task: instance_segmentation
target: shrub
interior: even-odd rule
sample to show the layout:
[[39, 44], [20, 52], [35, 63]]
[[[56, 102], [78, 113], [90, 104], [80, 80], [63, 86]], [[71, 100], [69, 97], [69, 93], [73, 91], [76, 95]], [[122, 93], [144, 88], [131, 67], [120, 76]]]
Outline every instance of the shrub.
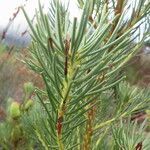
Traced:
[[[140, 27], [139, 25], [144, 17], [146, 18], [149, 13], [149, 6], [147, 1], [140, 1], [137, 5], [133, 7], [131, 18], [125, 20], [126, 13], [129, 10], [127, 6], [131, 6], [128, 1], [111, 1], [110, 5], [114, 3], [113, 8], [109, 7], [108, 1], [84, 1], [79, 1], [79, 6], [83, 11], [80, 21], [76, 18], [70, 21], [68, 8], [66, 8], [58, 1], [51, 1], [49, 16], [43, 13], [41, 6], [39, 2], [39, 9], [40, 13], [36, 14], [37, 20], [37, 25], [34, 27], [23, 8], [23, 11], [31, 29], [33, 39], [32, 46], [30, 50], [30, 57], [26, 60], [31, 69], [40, 74], [41, 74], [46, 87], [45, 91], [42, 92], [38, 90], [36, 92], [38, 98], [43, 106], [45, 115], [37, 120], [39, 124], [35, 127], [33, 123], [33, 132], [41, 145], [45, 149], [86, 149], [100, 149], [99, 140], [104, 138], [103, 133], [107, 132], [112, 125], [112, 123], [116, 124], [119, 120], [131, 115], [131, 114], [139, 109], [144, 109], [146, 104], [149, 102], [149, 94], [144, 95], [136, 89], [122, 83], [125, 78], [122, 72], [120, 73], [121, 68], [133, 57], [144, 42], [146, 36], [143, 35], [143, 38], [136, 43], [133, 42], [135, 38], [134, 33]], [[120, 149], [123, 147], [119, 144], [114, 144], [112, 139], [111, 147], [114, 146], [114, 149]], [[127, 145], [124, 145], [124, 149], [128, 149], [131, 143], [127, 142]], [[137, 149], [136, 147], [137, 141], [131, 149]], [[108, 139], [110, 135], [107, 135], [107, 140], [106, 145], [109, 145]], [[118, 142], [120, 137], [114, 138]], [[41, 122], [41, 118], [46, 118]]]
[[[135, 43], [134, 40], [143, 18], [147, 18], [150, 6], [146, 0], [138, 1], [135, 5], [129, 1], [117, 0], [119, 1], [90, 1], [78, 0], [82, 15], [80, 20], [73, 18], [73, 22], [70, 20], [68, 7], [66, 8], [57, 0], [52, 0], [50, 3], [50, 10], [48, 15], [44, 15], [40, 2], [39, 5], [39, 13], [36, 14], [37, 23], [34, 27], [23, 8], [23, 11], [31, 30], [32, 42], [32, 46], [30, 49], [30, 54], [26, 61], [30, 68], [42, 76], [45, 86], [44, 90], [36, 88], [36, 99], [40, 102], [40, 106], [36, 107], [32, 110], [32, 115], [25, 114], [23, 121], [29, 137], [32, 138], [36, 146], [40, 149], [57, 149], [61, 150], [76, 149], [86, 150], [93, 149], [112, 149], [116, 150], [123, 149], [138, 150], [142, 149], [149, 150], [149, 144], [146, 137], [143, 138], [144, 134], [143, 126], [137, 129], [137, 124], [130, 121], [126, 121], [132, 114], [145, 109], [149, 106], [150, 98], [149, 91], [139, 89], [124, 82], [125, 78], [124, 73], [119, 72], [122, 68], [137, 52], [139, 48], [143, 45], [146, 35], [146, 29], [142, 39]], [[132, 5], [130, 18], [126, 19], [126, 15]], [[122, 120], [120, 124], [118, 120]], [[128, 133], [131, 129], [131, 134]], [[139, 131], [141, 134], [137, 134]]]

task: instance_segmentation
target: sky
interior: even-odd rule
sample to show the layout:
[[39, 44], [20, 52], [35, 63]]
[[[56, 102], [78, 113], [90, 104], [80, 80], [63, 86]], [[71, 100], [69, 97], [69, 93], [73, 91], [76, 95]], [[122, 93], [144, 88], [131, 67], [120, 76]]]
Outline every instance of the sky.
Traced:
[[[25, 9], [31, 19], [33, 17], [35, 10], [35, 8], [38, 8], [38, 0], [0, 0], [0, 27], [3, 28], [8, 24], [9, 20], [9, 18], [11, 18], [13, 17], [13, 13], [17, 11], [17, 8], [18, 6], [26, 4]], [[12, 28], [16, 28], [20, 30], [22, 30], [27, 27], [27, 25], [26, 21], [22, 12], [20, 11], [16, 18], [15, 19], [14, 23], [12, 24]], [[74, 16], [78, 16], [79, 14], [77, 7], [75, 4], [75, 0], [71, 0], [70, 3], [70, 7], [71, 15]], [[41, 3], [44, 4], [45, 10], [46, 11], [47, 11], [49, 0], [41, 0]], [[67, 0], [63, 0], [61, 1], [65, 1]], [[21, 23], [21, 27], [20, 25]]]
[[[32, 19], [35, 13], [35, 9], [37, 8], [38, 10], [38, 0], [0, 0], [0, 36], [2, 36], [4, 32], [7, 28], [6, 28], [9, 23], [9, 20], [13, 18], [15, 12], [16, 13], [17, 11], [19, 6], [24, 6], [25, 9], [30, 19]], [[14, 42], [16, 46], [26, 47], [30, 42], [30, 37], [27, 31], [29, 30], [29, 28], [26, 20], [22, 11], [19, 11], [16, 18], [11, 23], [11, 27], [10, 25], [5, 35], [5, 39], [1, 41], [0, 42], [4, 42], [9, 45], [14, 45]], [[70, 4], [69, 6], [70, 12], [70, 16], [73, 17], [80, 17], [80, 13], [78, 8], [76, 4], [77, 0], [70, 0]], [[40, 0], [42, 7], [44, 4], [44, 10], [45, 12], [48, 11], [49, 1], [51, 0]], [[60, 0], [64, 3], [65, 2], [66, 4], [68, 0]]]
[[[0, 0], [0, 15], [1, 13], [0, 18], [0, 26], [2, 26], [2, 27], [7, 25], [9, 21], [10, 20], [8, 19], [13, 17], [13, 13], [17, 11], [17, 7], [21, 5], [25, 4], [25, 0]], [[29, 5], [29, 2], [28, 1], [26, 8], [30, 15], [32, 15], [34, 13], [34, 9], [33, 6], [37, 7], [36, 6], [35, 4], [37, 3], [36, 0], [31, 0]], [[25, 22], [22, 12], [20, 12], [15, 20], [15, 24], [17, 25], [19, 23], [25, 23]]]

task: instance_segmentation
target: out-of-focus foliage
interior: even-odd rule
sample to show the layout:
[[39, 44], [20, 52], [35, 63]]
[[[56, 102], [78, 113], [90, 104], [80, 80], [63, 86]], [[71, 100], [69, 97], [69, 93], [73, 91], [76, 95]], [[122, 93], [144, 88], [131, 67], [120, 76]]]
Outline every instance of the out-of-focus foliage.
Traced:
[[26, 91], [23, 94], [23, 99], [19, 102], [10, 98], [6, 101], [6, 107], [5, 112], [3, 109], [3, 113], [5, 113], [5, 117], [4, 115], [1, 121], [0, 119], [0, 148], [5, 149], [18, 149], [18, 150], [23, 148], [24, 149], [30, 149], [33, 147], [32, 142], [25, 130], [25, 128], [22, 119], [25, 113], [28, 113], [29, 116], [31, 108], [33, 108], [34, 104], [34, 103], [33, 99], [32, 101], [33, 91], [25, 90], [29, 87], [27, 86], [33, 84], [29, 82], [27, 83], [25, 83], [24, 91]]
[[[10, 49], [7, 48], [9, 47], [3, 47], [3, 50], [0, 50], [0, 88], [0, 101], [1, 105], [4, 105], [6, 100], [10, 97], [13, 97], [19, 101], [22, 99], [23, 89], [22, 91], [22, 86], [25, 82], [30, 81], [31, 81], [37, 85], [38, 87], [42, 87], [43, 85], [41, 80], [40, 77], [31, 71], [27, 69], [26, 65], [25, 65], [19, 60], [17, 59], [21, 56], [15, 50], [15, 48], [10, 54]], [[23, 51], [19, 53], [22, 53], [22, 59], [25, 58], [25, 55], [24, 51], [26, 50], [21, 50]]]
[[139, 149], [145, 150], [149, 150], [150, 148], [149, 140], [150, 136], [150, 134], [147, 134], [145, 131], [146, 125], [146, 121], [145, 121], [140, 125], [136, 123], [138, 122], [132, 122], [128, 121], [128, 123], [121, 121], [121, 123], [115, 127], [115, 125], [112, 130], [113, 130], [113, 137], [115, 141], [115, 150], [121, 150], [119, 149], [130, 150], [141, 150]]

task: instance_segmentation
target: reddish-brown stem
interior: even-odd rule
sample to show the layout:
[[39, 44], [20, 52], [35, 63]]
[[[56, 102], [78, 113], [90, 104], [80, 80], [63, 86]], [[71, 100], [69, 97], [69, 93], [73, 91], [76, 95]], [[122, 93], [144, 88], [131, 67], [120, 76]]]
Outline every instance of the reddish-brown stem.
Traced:
[[70, 47], [70, 42], [67, 38], [65, 41], [65, 63], [64, 72], [65, 76], [67, 76], [68, 70], [68, 54]]
[[135, 150], [142, 150], [142, 142], [140, 142], [136, 145]]
[[[84, 132], [86, 132], [84, 137], [83, 146], [83, 150], [90, 150], [91, 148], [91, 143], [93, 131], [93, 124], [95, 116], [96, 108], [97, 107], [92, 107], [87, 113], [87, 118], [86, 131]], [[90, 107], [92, 104], [91, 102]]]
[[57, 131], [58, 135], [61, 135], [62, 131], [62, 128], [63, 116], [61, 116], [58, 118], [57, 125]]

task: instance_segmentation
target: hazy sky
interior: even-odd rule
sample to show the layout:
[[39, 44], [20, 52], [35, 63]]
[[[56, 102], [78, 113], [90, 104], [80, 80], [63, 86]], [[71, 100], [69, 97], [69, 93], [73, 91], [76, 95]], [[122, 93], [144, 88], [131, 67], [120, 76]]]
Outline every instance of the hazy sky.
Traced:
[[[25, 0], [0, 0], [0, 24], [1, 26], [5, 26], [8, 22], [10, 17], [12, 18], [13, 17], [13, 13], [17, 11], [17, 7], [23, 4], [25, 4]], [[26, 8], [29, 13], [30, 14], [32, 15], [34, 11], [34, 7], [33, 6], [37, 7], [36, 6], [37, 4], [37, 0], [29, 0], [31, 1], [27, 2], [27, 4]], [[20, 12], [15, 20], [15, 22], [16, 24], [21, 22], [23, 21], [24, 23], [24, 18], [22, 14], [22, 12]]]
[[[38, 0], [28, 0], [26, 3], [26, 0], [0, 0], [0, 27], [4, 27], [8, 24], [9, 20], [9, 18], [12, 18], [13, 17], [13, 13], [17, 11], [17, 7], [21, 5], [26, 4], [26, 7], [25, 8], [29, 16], [32, 18], [32, 17], [34, 14], [35, 8], [39, 7], [38, 6]], [[19, 26], [20, 30], [21, 28], [25, 28], [27, 25], [27, 24], [23, 15], [21, 11], [20, 11], [15, 20], [13, 24], [12, 23], [13, 28], [18, 27], [19, 24], [23, 24], [23, 26]], [[78, 16], [79, 14], [77, 7], [74, 2], [76, 1], [74, 0], [69, 1], [71, 2], [70, 5], [71, 15]], [[46, 9], [48, 6], [48, 1], [50, 0], [41, 0], [41, 3], [45, 5], [44, 6]], [[65, 1], [67, 0], [63, 0], [61, 1]]]

